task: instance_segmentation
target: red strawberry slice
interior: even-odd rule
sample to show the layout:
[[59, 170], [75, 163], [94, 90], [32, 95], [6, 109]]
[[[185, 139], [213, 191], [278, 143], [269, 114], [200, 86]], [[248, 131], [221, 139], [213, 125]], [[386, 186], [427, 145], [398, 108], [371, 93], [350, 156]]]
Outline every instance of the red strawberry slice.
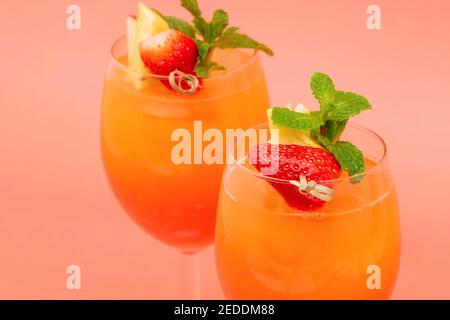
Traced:
[[[153, 74], [164, 76], [169, 76], [173, 71], [178, 70], [191, 75], [195, 75], [194, 71], [198, 56], [198, 49], [195, 41], [188, 36], [178, 31], [170, 29], [143, 41], [140, 45], [140, 49], [141, 57], [146, 67], [150, 69]], [[185, 89], [189, 88], [189, 84], [185, 83], [181, 86]], [[171, 88], [169, 81], [162, 81], [170, 88]]]
[[[307, 182], [313, 181], [326, 187], [331, 188], [330, 183], [321, 182], [338, 178], [342, 169], [339, 164], [330, 153], [322, 149], [307, 146], [295, 145], [282, 145], [260, 144], [252, 148], [250, 155], [251, 163], [261, 172], [266, 176], [286, 180], [285, 182], [270, 181], [271, 185], [279, 192], [290, 206], [298, 210], [307, 211], [317, 210], [323, 206], [326, 202], [308, 193], [301, 192], [297, 186], [293, 185], [290, 181], [299, 181], [302, 174], [305, 177]], [[276, 170], [269, 169], [273, 165]]]

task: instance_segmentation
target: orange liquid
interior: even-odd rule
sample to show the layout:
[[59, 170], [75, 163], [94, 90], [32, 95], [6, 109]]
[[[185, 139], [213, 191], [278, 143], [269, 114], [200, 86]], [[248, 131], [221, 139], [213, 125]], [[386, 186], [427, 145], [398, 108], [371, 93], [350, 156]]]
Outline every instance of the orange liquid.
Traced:
[[246, 128], [265, 120], [265, 111], [270, 105], [264, 77], [258, 58], [240, 50], [225, 50], [215, 52], [215, 60], [231, 70], [228, 74], [205, 80], [203, 89], [190, 97], [174, 93], [157, 80], [149, 80], [141, 91], [136, 90], [124, 74], [113, 69], [108, 72], [104, 90], [104, 99], [102, 111], [101, 140], [103, 161], [109, 181], [116, 196], [129, 215], [145, 230], [158, 239], [185, 252], [194, 252], [213, 243], [217, 201], [223, 165], [189, 164], [175, 165], [171, 158], [172, 149], [178, 142], [171, 141], [172, 131], [182, 128], [189, 130], [193, 139], [193, 121], [198, 120], [203, 121], [203, 129], [216, 128], [223, 131], [227, 128]]
[[[334, 187], [335, 197], [322, 210], [310, 214], [295, 212], [287, 206], [284, 200], [267, 181], [256, 178], [232, 164], [225, 172], [219, 203], [216, 234], [216, 262], [220, 281], [226, 297], [230, 299], [385, 299], [389, 297], [394, 285], [399, 264], [400, 246], [399, 220], [396, 195], [390, 176], [384, 172], [379, 172], [368, 175], [358, 185], [347, 182], [336, 183]], [[377, 265], [381, 271], [381, 288], [370, 290], [366, 284], [372, 272], [366, 269], [371, 265]], [[373, 162], [367, 160], [368, 167], [374, 166]]]

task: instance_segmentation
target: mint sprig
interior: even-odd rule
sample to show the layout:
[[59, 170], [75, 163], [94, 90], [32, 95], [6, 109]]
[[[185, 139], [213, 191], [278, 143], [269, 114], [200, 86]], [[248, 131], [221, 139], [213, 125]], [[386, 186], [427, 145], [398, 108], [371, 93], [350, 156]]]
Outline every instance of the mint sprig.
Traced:
[[225, 68], [216, 62], [212, 61], [212, 53], [215, 48], [229, 49], [230, 48], [247, 48], [260, 50], [271, 56], [275, 53], [265, 44], [259, 42], [244, 34], [239, 32], [239, 28], [231, 26], [229, 26], [229, 16], [223, 9], [216, 10], [213, 14], [212, 20], [208, 22], [203, 18], [202, 13], [197, 0], [181, 0], [181, 6], [188, 10], [193, 17], [192, 24], [189, 23], [182, 19], [171, 16], [160, 15], [166, 20], [170, 28], [180, 31], [195, 40], [199, 51], [199, 57], [195, 69], [196, 74], [200, 78], [207, 78], [213, 70], [225, 70]]
[[[364, 97], [355, 93], [336, 90], [334, 83], [329, 76], [323, 73], [316, 73], [312, 75], [311, 84], [311, 89], [314, 95], [319, 102], [320, 106], [320, 118], [324, 121], [324, 125], [320, 129], [313, 132], [316, 140], [324, 146], [327, 150], [331, 152], [340, 164], [342, 169], [347, 172], [351, 176], [364, 172], [365, 168], [364, 155], [358, 148], [348, 141], [339, 141], [341, 135], [345, 129], [347, 123], [350, 118], [359, 114], [365, 110], [371, 109], [372, 107], [368, 100]], [[352, 182], [358, 182], [358, 179], [353, 179]]]
[[[310, 86], [313, 94], [320, 104], [320, 111], [311, 112], [310, 114], [300, 113], [293, 111], [288, 108], [274, 108], [272, 111], [272, 122], [276, 125], [299, 130], [310, 130], [314, 139], [332, 154], [339, 163], [344, 171], [347, 171], [350, 176], [355, 176], [365, 171], [364, 155], [356, 146], [347, 141], [340, 141], [340, 137], [344, 130], [349, 119], [372, 107], [368, 100], [362, 96], [354, 93], [336, 90], [334, 83], [329, 76], [323, 73], [316, 73], [312, 75]], [[353, 177], [351, 181], [355, 183], [360, 181], [362, 174], [356, 177]]]
[[366, 98], [355, 93], [340, 91], [336, 90], [333, 82], [329, 76], [323, 73], [314, 73], [311, 79], [311, 89], [313, 94], [320, 103], [320, 109], [321, 117], [325, 122], [325, 136], [330, 139], [333, 143], [339, 140], [340, 136], [345, 128], [348, 119], [359, 114], [365, 110], [371, 109], [372, 107]]

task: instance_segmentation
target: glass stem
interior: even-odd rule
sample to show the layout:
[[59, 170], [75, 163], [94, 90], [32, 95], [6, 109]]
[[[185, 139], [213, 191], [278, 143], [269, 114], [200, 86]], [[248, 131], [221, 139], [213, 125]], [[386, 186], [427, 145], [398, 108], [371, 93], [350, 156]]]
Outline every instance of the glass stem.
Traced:
[[200, 300], [200, 268], [199, 253], [191, 253], [189, 254], [181, 253], [180, 262], [181, 273], [182, 289], [182, 299], [187, 300]]

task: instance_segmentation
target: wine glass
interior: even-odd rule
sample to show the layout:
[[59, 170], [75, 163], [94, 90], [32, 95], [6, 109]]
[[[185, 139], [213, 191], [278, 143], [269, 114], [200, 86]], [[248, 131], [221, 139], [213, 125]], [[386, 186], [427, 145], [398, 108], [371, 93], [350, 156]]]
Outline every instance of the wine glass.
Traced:
[[[230, 299], [388, 299], [394, 287], [399, 266], [400, 252], [400, 229], [399, 212], [394, 181], [390, 173], [386, 144], [379, 135], [361, 125], [349, 124], [343, 136], [344, 140], [351, 141], [361, 149], [365, 155], [366, 171], [357, 177], [342, 176], [336, 180], [319, 182], [333, 187], [334, 198], [321, 209], [309, 212], [303, 212], [291, 208], [273, 186], [287, 184], [291, 182], [265, 176], [255, 170], [247, 156], [238, 157], [234, 156], [235, 148], [230, 148], [232, 161], [224, 171], [218, 208], [216, 231], [216, 263], [219, 277], [225, 296]], [[258, 130], [265, 129], [267, 125], [262, 125], [253, 129]]]
[[[182, 263], [185, 298], [197, 298], [199, 289], [197, 253], [213, 243], [218, 192], [224, 162], [206, 163], [197, 157], [206, 144], [202, 131], [212, 128], [224, 133], [227, 128], [249, 127], [252, 123], [263, 121], [269, 100], [265, 79], [258, 54], [255, 50], [214, 50], [214, 60], [226, 67], [226, 71], [215, 72], [209, 78], [202, 80], [200, 89], [194, 94], [185, 94], [172, 90], [168, 85], [170, 78], [147, 74], [138, 74], [127, 67], [127, 37], [122, 37], [113, 45], [105, 79], [101, 117], [101, 150], [104, 167], [113, 192], [124, 209], [134, 221], [153, 237], [175, 248], [182, 253]], [[173, 140], [179, 132], [186, 133], [192, 140], [192, 156], [184, 164], [174, 159], [174, 149], [179, 142]]]

